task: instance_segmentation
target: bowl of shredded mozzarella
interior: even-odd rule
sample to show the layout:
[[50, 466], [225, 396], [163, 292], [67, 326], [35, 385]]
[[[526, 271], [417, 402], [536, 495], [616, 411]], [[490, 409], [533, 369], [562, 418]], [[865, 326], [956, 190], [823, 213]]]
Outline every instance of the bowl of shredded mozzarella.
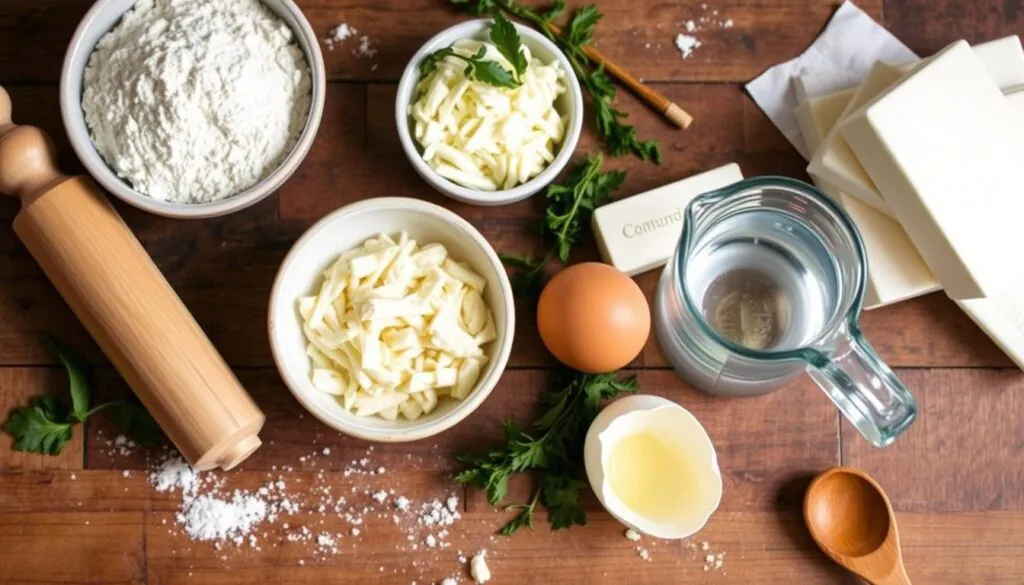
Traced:
[[[503, 205], [523, 200], [549, 185], [569, 162], [582, 131], [582, 92], [567, 58], [550, 40], [531, 28], [503, 22], [518, 34], [518, 49], [504, 49], [494, 34], [494, 20], [482, 19], [462, 23], [437, 34], [420, 49], [407, 66], [400, 81], [396, 99], [396, 124], [404, 151], [417, 172], [438, 191], [459, 201], [479, 205]], [[522, 55], [518, 66], [509, 59], [510, 54]]]
[[371, 441], [394, 442], [418, 440], [445, 431], [473, 412], [490, 394], [505, 368], [511, 350], [515, 316], [510, 282], [494, 250], [473, 226], [447, 209], [419, 200], [400, 198], [375, 198], [343, 207], [319, 221], [298, 240], [284, 260], [273, 286], [269, 314], [269, 333], [273, 355], [284, 380], [301, 404], [324, 423], [346, 434]]

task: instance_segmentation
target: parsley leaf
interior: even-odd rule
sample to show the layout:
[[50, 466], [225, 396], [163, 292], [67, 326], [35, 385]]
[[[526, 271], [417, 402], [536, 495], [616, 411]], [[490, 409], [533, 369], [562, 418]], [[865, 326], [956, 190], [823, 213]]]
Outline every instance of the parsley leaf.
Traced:
[[549, 185], [546, 191], [547, 205], [544, 221], [541, 227], [541, 233], [552, 241], [553, 248], [542, 259], [534, 260], [532, 255], [520, 256], [499, 253], [500, 260], [512, 270], [511, 281], [515, 295], [536, 302], [543, 287], [544, 269], [549, 259], [556, 255], [563, 264], [567, 264], [572, 250], [580, 242], [594, 210], [609, 199], [613, 191], [620, 186], [626, 175], [625, 171], [600, 172], [604, 158], [599, 154], [589, 158], [572, 170], [564, 183]]
[[130, 435], [139, 443], [144, 445], [157, 443], [164, 435], [154, 419], [142, 405], [132, 401], [122, 400], [108, 403], [109, 408], [108, 414], [126, 434]]
[[535, 261], [531, 255], [519, 256], [499, 253], [499, 258], [508, 268], [512, 269], [511, 280], [513, 291], [516, 296], [534, 301], [538, 298], [543, 285], [544, 268], [551, 254]]
[[490, 30], [490, 39], [497, 49], [514, 68], [516, 85], [522, 85], [521, 77], [525, 74], [529, 64], [523, 51], [522, 41], [515, 26], [503, 16], [501, 12], [495, 12]]
[[574, 169], [564, 184], [551, 184], [546, 191], [548, 203], [545, 220], [545, 231], [554, 237], [558, 257], [563, 263], [567, 263], [572, 248], [580, 242], [584, 230], [593, 211], [610, 197], [612, 192], [620, 186], [627, 174], [623, 171], [599, 172], [604, 158], [599, 154], [591, 157]]
[[549, 6], [545, 12], [541, 13], [541, 21], [546, 25], [551, 23], [561, 17], [566, 8], [566, 0], [555, 0], [551, 6]]
[[41, 342], [52, 358], [63, 366], [67, 374], [69, 382], [69, 388], [72, 404], [72, 414], [78, 422], [84, 420], [89, 410], [89, 394], [88, 383], [85, 376], [85, 369], [78, 357], [69, 350], [60, 346], [51, 338], [43, 335]]
[[495, 0], [451, 0], [452, 5], [464, 5], [471, 14], [479, 16], [492, 12], [496, 9]]
[[523, 527], [532, 528], [532, 518], [538, 502], [548, 509], [550, 526], [554, 530], [585, 524], [585, 514], [580, 502], [580, 493], [587, 485], [578, 476], [583, 453], [583, 444], [588, 427], [596, 415], [600, 402], [639, 389], [635, 378], [620, 380], [616, 373], [586, 374], [563, 368], [553, 374], [549, 387], [541, 394], [541, 414], [532, 424], [530, 433], [523, 432], [511, 421], [505, 423], [506, 440], [503, 446], [487, 451], [480, 455], [461, 455], [456, 459], [466, 467], [456, 477], [456, 482], [485, 487], [489, 502], [496, 507], [504, 501], [510, 476], [517, 473], [535, 471], [541, 475], [541, 481], [530, 502], [506, 506], [507, 511], [516, 510], [520, 513], [501, 529], [500, 534], [511, 535]]
[[544, 479], [540, 493], [542, 502], [549, 513], [549, 521], [553, 530], [568, 528], [574, 525], [586, 525], [585, 513], [580, 501], [580, 492], [587, 487], [587, 483], [568, 475], [547, 475]]
[[496, 87], [513, 88], [520, 86], [519, 80], [513, 78], [513, 74], [504, 68], [497, 62], [483, 58], [486, 54], [486, 48], [482, 47], [473, 55], [467, 57], [457, 53], [451, 46], [436, 51], [424, 58], [420, 65], [421, 76], [426, 76], [436, 70], [440, 61], [447, 57], [454, 57], [466, 62], [465, 76]]
[[595, 5], [585, 5], [575, 10], [569, 22], [562, 35], [566, 42], [575, 46], [580, 46], [592, 44], [594, 28], [601, 19], [603, 15]]
[[640, 141], [635, 127], [621, 122], [627, 115], [612, 106], [617, 90], [600, 64], [594, 62], [586, 53], [586, 47], [593, 43], [595, 27], [603, 16], [595, 5], [584, 5], [575, 10], [561, 34], [555, 34], [550, 28], [566, 9], [565, 0], [556, 0], [547, 10], [541, 11], [520, 4], [515, 0], [449, 0], [453, 5], [465, 7], [470, 13], [477, 15], [505, 13], [531, 23], [561, 48], [568, 58], [576, 75], [586, 90], [590, 93], [595, 112], [596, 129], [611, 155], [616, 156], [632, 154], [644, 160], [660, 164], [662, 157], [658, 144], [654, 140]]
[[161, 436], [159, 428], [146, 410], [134, 402], [123, 400], [111, 401], [89, 409], [90, 391], [86, 369], [74, 354], [49, 337], [43, 337], [43, 343], [56, 361], [63, 365], [67, 374], [72, 407], [68, 408], [64, 402], [53, 396], [38, 396], [32, 399], [29, 405], [13, 409], [2, 429], [16, 438], [13, 447], [17, 451], [54, 455], [60, 454], [72, 437], [72, 427], [101, 410], [108, 409], [123, 431], [143, 443], [153, 442]]
[[16, 438], [13, 450], [51, 455], [59, 455], [71, 438], [71, 422], [66, 422], [70, 414], [63, 403], [51, 396], [38, 396], [33, 398], [29, 406], [14, 409], [4, 426], [4, 430]]

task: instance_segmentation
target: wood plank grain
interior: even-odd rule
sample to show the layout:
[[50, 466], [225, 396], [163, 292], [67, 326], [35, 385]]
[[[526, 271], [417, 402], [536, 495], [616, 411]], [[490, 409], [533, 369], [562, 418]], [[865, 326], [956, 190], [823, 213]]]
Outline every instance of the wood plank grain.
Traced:
[[[509, 370], [484, 404], [466, 420], [436, 437], [415, 442], [398, 444], [373, 444], [343, 435], [315, 419], [295, 400], [275, 370], [267, 369], [238, 371], [240, 381], [267, 416], [267, 421], [260, 435], [264, 445], [242, 465], [247, 471], [276, 471], [288, 466], [298, 469], [320, 469], [338, 472], [353, 466], [353, 462], [367, 457], [372, 468], [383, 467], [393, 470], [450, 472], [455, 469], [454, 453], [469, 449], [470, 445], [501, 439], [501, 422], [510, 416], [528, 420], [533, 414], [540, 389], [546, 381], [547, 372], [539, 370]], [[119, 432], [107, 418], [99, 417], [89, 428], [88, 468], [93, 469], [144, 469], [163, 454], [163, 444], [149, 449], [137, 448], [126, 454], [110, 442]], [[110, 368], [102, 368], [96, 374], [99, 395], [110, 398], [126, 396], [129, 392], [123, 381]]]
[[[693, 0], [678, 2], [624, 3], [613, 0], [596, 1], [605, 17], [596, 34], [600, 51], [638, 77], [649, 81], [724, 82], [747, 81], [765, 68], [795, 56], [808, 45], [836, 8], [832, 0], [760, 0], [753, 2], [726, 0], [706, 5]], [[359, 0], [299, 0], [299, 4], [317, 35], [324, 39], [332, 28], [343, 22], [358, 29], [358, 35], [330, 50], [323, 45], [329, 78], [336, 80], [397, 80], [414, 52], [431, 36], [470, 15], [453, 10], [445, 0], [365, 3]], [[57, 82], [67, 43], [91, 3], [87, 0], [6, 0], [0, 8], [0, 78], [8, 82]], [[697, 34], [703, 44], [690, 59], [682, 59], [672, 42], [687, 20], [699, 21], [703, 17], [720, 23], [729, 18], [735, 25], [729, 29], [711, 25]], [[876, 18], [881, 18], [882, 0], [867, 0], [857, 3]], [[361, 36], [367, 36], [375, 52], [372, 57], [357, 55]]]
[[[647, 541], [640, 543], [651, 550], [652, 562], [646, 563], [637, 557], [634, 544], [621, 537], [621, 526], [608, 517], [595, 519], [586, 527], [566, 533], [535, 532], [492, 542], [477, 514], [469, 514], [460, 525], [469, 549], [486, 548], [495, 580], [504, 583], [533, 583], [539, 574], [553, 582], [571, 584], [598, 583], [713, 583], [755, 585], [796, 582], [809, 584], [854, 585], [861, 582], [815, 551], [798, 516], [771, 513], [727, 514], [716, 515], [695, 540], [708, 540], [714, 552], [725, 551], [722, 571], [704, 573], [702, 556], [685, 544]], [[1024, 517], [1019, 511], [937, 515], [901, 514], [899, 518], [908, 570], [915, 582], [949, 585], [1017, 584], [1024, 575], [1020, 561], [1019, 526]], [[341, 554], [319, 564], [309, 560], [301, 567], [294, 553], [278, 552], [274, 562], [265, 564], [253, 558], [231, 559], [231, 569], [221, 567], [215, 558], [167, 558], [166, 553], [150, 560], [149, 572], [156, 583], [180, 583], [251, 584], [275, 581], [294, 583], [361, 583], [369, 581], [407, 585], [415, 577], [413, 563], [429, 564], [414, 554], [378, 552], [369, 557]], [[421, 574], [437, 579], [455, 573], [452, 560], [438, 560]], [[385, 545], [373, 547], [375, 551], [390, 548]]]
[[[725, 400], [694, 391], [670, 371], [640, 371], [642, 392], [668, 397], [686, 406], [702, 421], [719, 450], [720, 464], [726, 479], [726, 495], [722, 507], [727, 510], [771, 510], [785, 503], [799, 502], [801, 494], [783, 488], [795, 476], [805, 475], [838, 463], [837, 414], [833, 406], [809, 379], [783, 392], [748, 400]], [[276, 471], [287, 465], [296, 469], [343, 470], [357, 460], [368, 457], [371, 467], [381, 466], [392, 471], [454, 472], [454, 454], [475, 451], [501, 440], [501, 422], [512, 417], [524, 426], [535, 418], [540, 389], [545, 385], [548, 373], [538, 370], [515, 370], [507, 372], [487, 401], [464, 422], [432, 439], [406, 444], [370, 446], [365, 442], [343, 436], [311, 418], [290, 395], [273, 371], [240, 371], [242, 381], [269, 418], [261, 436], [265, 445], [242, 466], [248, 471]], [[140, 449], [126, 457], [108, 443], [117, 431], [102, 419], [90, 426], [88, 463], [91, 469], [141, 469], [159, 453]], [[97, 375], [103, 392], [126, 393], [112, 373], [108, 376]], [[490, 509], [478, 493], [470, 500], [474, 505]], [[804, 405], [800, 408], [789, 408], [794, 402]], [[524, 483], [523, 496], [530, 490]]]
[[[538, 518], [538, 529], [509, 539], [494, 537], [495, 512], [471, 509], [452, 527], [451, 550], [410, 550], [426, 533], [413, 527], [414, 541], [407, 540], [415, 519], [395, 525], [387, 514], [368, 513], [360, 535], [351, 535], [351, 525], [333, 514], [302, 513], [259, 528], [260, 551], [229, 546], [220, 551], [209, 544], [192, 542], [174, 527], [173, 513], [179, 502], [174, 494], [155, 494], [140, 473], [125, 479], [116, 471], [83, 471], [72, 481], [66, 471], [5, 475], [0, 482], [30, 513], [14, 512], [10, 503], [0, 500], [0, 559], [6, 555], [17, 572], [3, 583], [23, 582], [17, 577], [53, 562], [52, 545], [21, 558], [25, 541], [62, 536], [61, 556], [73, 559], [70, 575], [93, 556], [126, 558], [133, 568], [142, 513], [146, 513], [146, 552], [150, 583], [179, 582], [190, 576], [202, 583], [252, 583], [279, 580], [290, 582], [322, 582], [330, 573], [344, 567], [335, 577], [345, 582], [374, 579], [387, 583], [440, 578], [460, 571], [454, 552], [487, 549], [492, 567], [503, 582], [526, 582], [538, 572], [568, 583], [617, 583], [708, 582], [766, 584], [800, 576], [803, 583], [855, 584], [812, 547], [801, 520], [799, 506], [787, 505], [760, 511], [719, 511], [692, 542], [708, 541], [713, 552], [726, 552], [724, 570], [710, 575], [703, 573], [701, 555], [685, 543], [645, 540], [640, 544], [650, 549], [654, 561], [648, 565], [636, 557], [635, 545], [622, 537], [622, 527], [601, 510], [591, 510], [589, 526], [552, 534]], [[924, 584], [1018, 583], [1024, 572], [1020, 534], [1024, 513], [1016, 510], [898, 513], [909, 573]], [[449, 493], [436, 475], [408, 473], [398, 478], [344, 478], [335, 473], [328, 481], [343, 494], [350, 485], [358, 494], [393, 482], [417, 502]], [[338, 537], [340, 554], [318, 554], [308, 542], [289, 542], [285, 536], [303, 526]], [[225, 475], [229, 488], [254, 489], [267, 480], [263, 472], [239, 472]], [[311, 470], [283, 474], [289, 485], [311, 485], [318, 480]], [[104, 552], [96, 553], [97, 538], [89, 530], [102, 523]], [[801, 494], [807, 478], [795, 477], [786, 488]], [[107, 506], [117, 506], [119, 513], [105, 512]], [[88, 582], [126, 582], [109, 578]]]
[[[1024, 374], [1014, 370], [904, 370], [899, 373], [904, 382], [914, 391], [920, 407], [920, 416], [911, 428], [891, 446], [883, 450], [873, 449], [856, 435], [856, 431], [844, 424], [842, 429], [843, 463], [864, 469], [873, 475], [887, 491], [896, 509], [909, 512], [943, 512], [1001, 510], [1024, 510], [1024, 468], [1014, 462], [1024, 448], [1024, 439], [1020, 432], [1020, 413], [1024, 405]], [[1024, 525], [1020, 526], [1018, 536], [1024, 535]]]
[[41, 584], [48, 583], [111, 584], [144, 583], [146, 579], [146, 564], [143, 546], [144, 514], [137, 512], [66, 512], [58, 514], [40, 513], [0, 513], [0, 582], [7, 584]]
[[[14, 408], [28, 405], [33, 397], [49, 394], [56, 396], [70, 405], [67, 378], [63, 370], [55, 368], [0, 368], [0, 415], [5, 421]], [[18, 469], [40, 470], [50, 469], [74, 470], [83, 468], [84, 458], [84, 437], [82, 428], [75, 428], [73, 432], [72, 439], [58, 456], [40, 455], [15, 451], [12, 448], [14, 441], [10, 433], [0, 432], [0, 471]]]
[[920, 55], [931, 55], [956, 40], [965, 39], [973, 44], [1009, 35], [1020, 35], [1024, 30], [1024, 9], [1018, 0], [979, 0], [971, 2], [959, 0], [886, 0], [885, 5], [886, 23], [895, 35]]

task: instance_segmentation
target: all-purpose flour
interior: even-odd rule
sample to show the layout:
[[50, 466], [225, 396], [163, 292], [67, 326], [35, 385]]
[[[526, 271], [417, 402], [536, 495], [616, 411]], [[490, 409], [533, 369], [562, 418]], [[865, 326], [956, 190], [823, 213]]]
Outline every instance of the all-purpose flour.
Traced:
[[289, 153], [302, 130], [309, 110], [311, 85], [308, 64], [287, 25], [257, 0], [139, 0], [117, 27], [100, 40], [85, 71], [82, 107], [96, 147], [109, 166], [137, 190], [155, 199], [183, 203], [199, 203], [225, 199], [256, 184], [274, 171]]

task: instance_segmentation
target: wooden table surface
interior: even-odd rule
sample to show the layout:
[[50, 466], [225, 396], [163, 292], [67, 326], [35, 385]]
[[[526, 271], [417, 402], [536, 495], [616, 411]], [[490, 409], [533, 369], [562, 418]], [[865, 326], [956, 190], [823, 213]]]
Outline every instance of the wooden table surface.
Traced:
[[[463, 519], [452, 533], [454, 549], [488, 548], [496, 583], [523, 583], [540, 578], [559, 583], [645, 583], [828, 584], [857, 583], [816, 551], [801, 521], [801, 502], [809, 476], [841, 463], [867, 469], [888, 491], [897, 510], [909, 574], [920, 584], [1024, 584], [1024, 397], [1024, 377], [946, 296], [935, 294], [863, 315], [863, 326], [872, 343], [917, 396], [921, 418], [893, 447], [877, 451], [864, 442], [809, 380], [764, 398], [720, 400], [696, 392], [671, 373], [652, 338], [634, 365], [645, 391], [677, 400], [698, 415], [717, 446], [726, 485], [722, 507], [696, 539], [726, 553], [723, 570], [703, 572], [703, 559], [684, 543], [650, 542], [651, 562], [642, 561], [619, 527], [588, 495], [589, 526], [551, 534], [542, 518], [535, 531], [506, 538], [489, 536], [506, 519], [472, 489], [463, 501]], [[526, 227], [541, 211], [540, 200], [498, 208], [473, 208], [441, 199], [416, 176], [399, 149], [392, 112], [397, 79], [411, 54], [432, 34], [465, 17], [438, 0], [299, 0], [319, 36], [344, 21], [369, 37], [378, 53], [370, 59], [353, 54], [355, 39], [325, 53], [330, 82], [320, 135], [304, 164], [278, 195], [231, 217], [202, 221], [173, 221], [118, 207], [268, 417], [262, 449], [228, 478], [229, 486], [254, 488], [277, 466], [294, 465], [286, 480], [307, 482], [314, 472], [297, 463], [300, 456], [326, 446], [332, 453], [316, 463], [338, 489], [363, 488], [369, 480], [336, 473], [368, 445], [339, 435], [302, 414], [273, 367], [264, 327], [271, 279], [290, 245], [314, 220], [346, 203], [383, 195], [418, 197], [445, 204], [473, 222], [500, 251], [521, 252], [540, 247]], [[299, 545], [224, 551], [167, 532], [179, 498], [155, 492], [146, 482], [144, 450], [121, 456], [105, 444], [116, 431], [103, 419], [76, 430], [73, 442], [58, 458], [13, 453], [7, 435], [0, 436], [0, 583], [431, 583], [459, 569], [453, 556], [398, 551], [404, 535], [372, 524], [339, 555], [316, 561]], [[730, 161], [738, 161], [747, 175], [772, 173], [803, 177], [804, 163], [740, 88], [763, 69], [803, 51], [836, 7], [831, 0], [714, 0], [648, 1], [602, 0], [606, 17], [597, 34], [603, 52], [692, 112], [697, 121], [689, 132], [675, 131], [623, 91], [619, 101], [644, 136], [660, 139], [666, 159], [660, 167], [625, 158], [614, 163], [631, 171], [619, 195], [630, 195]], [[99, 395], [118, 395], [128, 390], [9, 229], [18, 205], [0, 200], [0, 412], [42, 392], [65, 392], [66, 382], [36, 340], [40, 332], [50, 333], [88, 358]], [[452, 454], [497, 438], [500, 419], [529, 417], [552, 361], [540, 343], [529, 311], [521, 309], [513, 357], [497, 391], [469, 420], [433, 441], [375, 448], [373, 459], [388, 468], [388, 484], [423, 498], [451, 491]], [[82, 171], [67, 143], [59, 117], [57, 81], [65, 47], [90, 2], [86, 0], [3, 0], [0, 4], [0, 81], [13, 95], [16, 122], [40, 125], [53, 135], [68, 171]], [[977, 41], [1024, 32], [1021, 0], [865, 0], [861, 6], [922, 55], [959, 38]], [[684, 61], [671, 43], [682, 22], [714, 12], [735, 26], [698, 33], [704, 45]], [[655, 289], [656, 272], [637, 278], [648, 295]], [[588, 127], [578, 152], [591, 151], [596, 143]], [[577, 252], [574, 261], [596, 258], [593, 244]], [[525, 497], [529, 483], [513, 483], [513, 497]]]

